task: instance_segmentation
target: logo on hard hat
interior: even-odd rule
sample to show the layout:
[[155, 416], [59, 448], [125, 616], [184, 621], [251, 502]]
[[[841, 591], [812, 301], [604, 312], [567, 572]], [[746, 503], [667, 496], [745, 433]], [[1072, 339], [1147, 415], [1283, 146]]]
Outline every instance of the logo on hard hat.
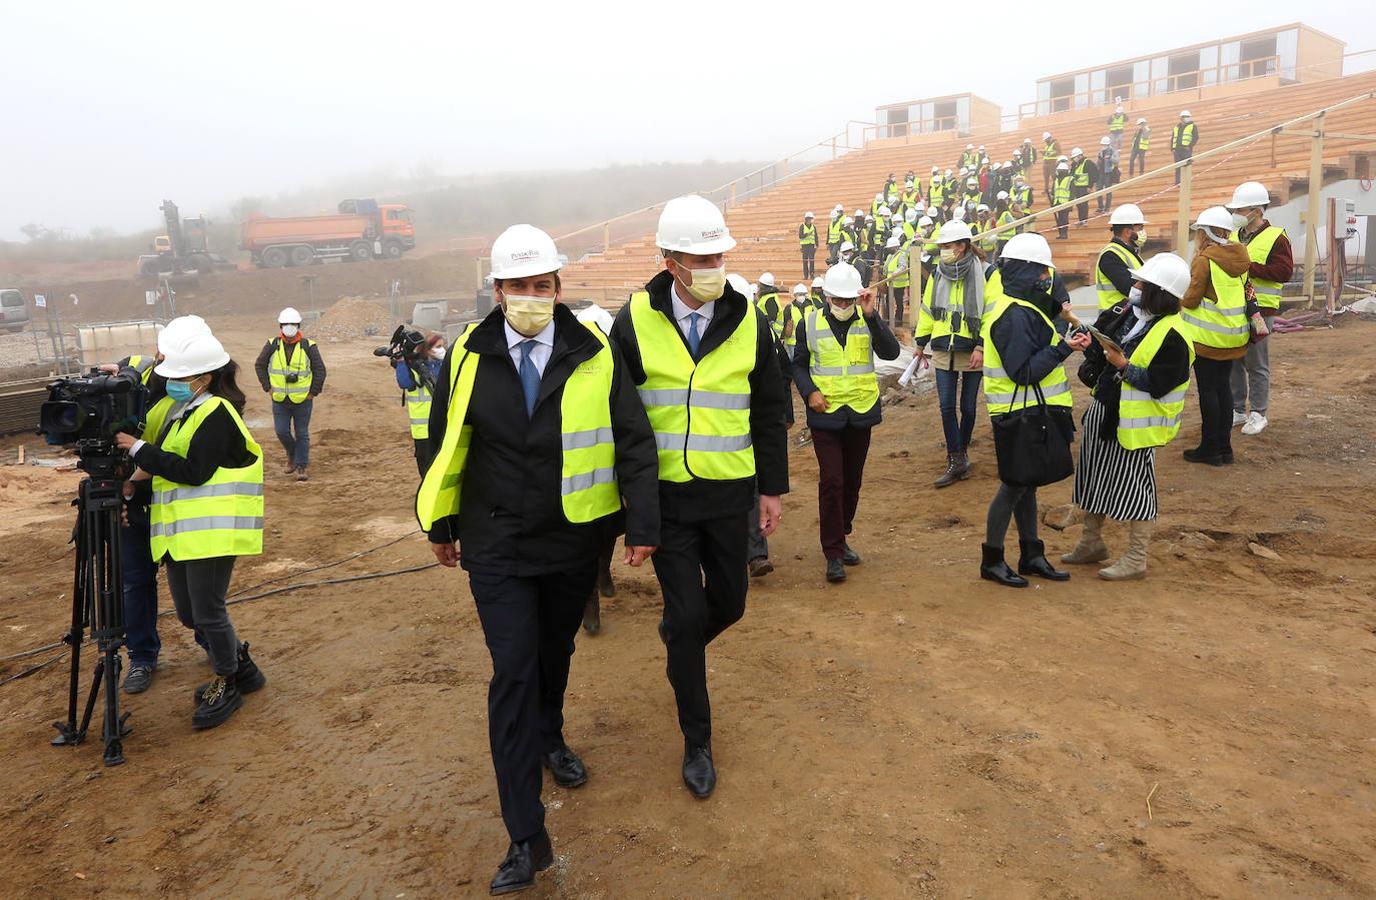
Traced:
[[725, 228], [713, 228], [701, 232], [701, 239], [706, 240], [715, 239], [721, 237], [725, 232]]
[[517, 251], [510, 254], [510, 259], [514, 262], [536, 259], [540, 258], [541, 252], [536, 249], [530, 249], [528, 250]]

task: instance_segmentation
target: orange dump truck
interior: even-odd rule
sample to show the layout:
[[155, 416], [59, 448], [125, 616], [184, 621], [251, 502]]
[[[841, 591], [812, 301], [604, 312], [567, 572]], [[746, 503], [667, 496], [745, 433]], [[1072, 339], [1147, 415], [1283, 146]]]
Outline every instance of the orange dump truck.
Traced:
[[330, 215], [289, 217], [252, 216], [241, 224], [240, 248], [249, 251], [254, 264], [263, 268], [307, 265], [328, 259], [364, 261], [376, 258], [395, 259], [415, 247], [415, 234], [410, 209], [400, 204], [379, 204], [373, 200], [345, 200], [339, 204], [339, 214]]

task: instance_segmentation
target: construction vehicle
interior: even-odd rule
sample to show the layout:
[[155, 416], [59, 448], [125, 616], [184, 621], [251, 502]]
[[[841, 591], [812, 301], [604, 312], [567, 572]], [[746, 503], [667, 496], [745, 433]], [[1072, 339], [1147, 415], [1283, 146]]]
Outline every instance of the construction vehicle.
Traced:
[[284, 266], [303, 266], [331, 259], [359, 262], [377, 258], [396, 259], [415, 246], [415, 234], [410, 209], [403, 204], [379, 204], [373, 199], [353, 199], [340, 202], [337, 215], [286, 217], [253, 216], [242, 223], [240, 248], [249, 251], [254, 264], [263, 268], [276, 268]]
[[177, 206], [169, 200], [164, 200], [160, 208], [163, 213], [167, 232], [155, 237], [153, 243], [153, 253], [138, 256], [139, 273], [148, 277], [164, 274], [181, 275], [191, 273], [208, 274], [216, 269], [233, 269], [236, 265], [211, 251], [209, 244], [209, 222], [204, 216], [182, 219]]

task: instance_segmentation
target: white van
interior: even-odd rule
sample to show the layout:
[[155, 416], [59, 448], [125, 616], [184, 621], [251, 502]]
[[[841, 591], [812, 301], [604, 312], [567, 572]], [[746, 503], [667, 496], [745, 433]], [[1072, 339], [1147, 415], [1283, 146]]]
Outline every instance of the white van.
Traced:
[[0, 326], [12, 333], [20, 332], [29, 321], [29, 313], [27, 303], [22, 293], [16, 289], [0, 288]]

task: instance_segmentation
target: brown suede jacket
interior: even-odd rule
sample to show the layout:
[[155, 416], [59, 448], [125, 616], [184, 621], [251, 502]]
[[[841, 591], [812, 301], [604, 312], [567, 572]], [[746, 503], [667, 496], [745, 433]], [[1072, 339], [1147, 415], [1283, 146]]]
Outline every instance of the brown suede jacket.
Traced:
[[[1227, 274], [1235, 277], [1247, 274], [1250, 267], [1250, 260], [1246, 247], [1239, 243], [1231, 242], [1226, 245], [1210, 243], [1194, 255], [1190, 265], [1191, 279], [1189, 286], [1181, 300], [1181, 307], [1187, 309], [1197, 309], [1204, 298], [1216, 302], [1217, 297], [1211, 282], [1209, 262], [1214, 262]], [[1208, 359], [1227, 360], [1241, 358], [1246, 354], [1247, 344], [1234, 348], [1217, 348], [1194, 342], [1197, 355]]]

